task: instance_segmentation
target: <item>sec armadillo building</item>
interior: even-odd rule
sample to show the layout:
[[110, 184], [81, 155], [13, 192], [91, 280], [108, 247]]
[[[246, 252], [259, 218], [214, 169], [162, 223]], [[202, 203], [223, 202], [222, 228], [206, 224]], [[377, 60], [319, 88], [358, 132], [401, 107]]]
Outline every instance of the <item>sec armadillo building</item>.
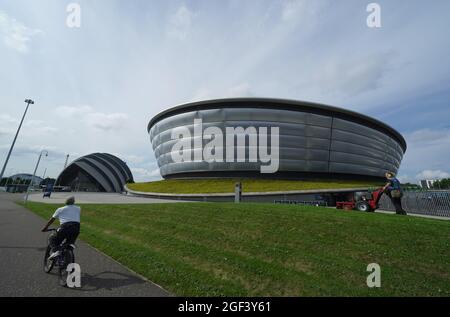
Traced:
[[120, 192], [124, 190], [124, 185], [129, 182], [133, 182], [133, 175], [125, 162], [113, 155], [106, 153], [94, 153], [80, 157], [70, 163], [61, 173], [56, 180], [55, 185], [69, 187], [73, 191], [106, 192]]
[[[371, 117], [341, 108], [308, 102], [277, 99], [257, 98], [235, 98], [202, 101], [183, 104], [159, 113], [150, 120], [147, 129], [161, 174], [165, 178], [220, 177], [246, 177], [307, 178], [324, 178], [381, 179], [386, 171], [397, 172], [406, 149], [406, 142], [400, 133], [386, 124]], [[181, 128], [193, 132], [195, 119], [202, 119], [203, 127], [215, 126], [224, 129], [228, 127], [279, 127], [279, 167], [277, 172], [271, 175], [261, 175], [258, 164], [253, 162], [215, 162], [195, 161], [175, 162], [172, 157], [173, 146], [176, 141], [172, 137], [173, 132]], [[194, 152], [198, 150], [194, 146], [190, 151]]]

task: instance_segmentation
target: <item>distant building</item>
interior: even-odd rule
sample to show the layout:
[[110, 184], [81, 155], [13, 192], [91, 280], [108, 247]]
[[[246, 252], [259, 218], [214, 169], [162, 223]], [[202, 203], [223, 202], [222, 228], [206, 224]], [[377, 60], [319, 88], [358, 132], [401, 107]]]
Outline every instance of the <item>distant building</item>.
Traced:
[[31, 178], [32, 180], [33, 178], [33, 186], [35, 186], [40, 185], [43, 180], [42, 178], [38, 176], [34, 176], [34, 179], [32, 174], [22, 173], [18, 174], [12, 175], [8, 177], [4, 177], [2, 180], [2, 184], [4, 185], [4, 190], [15, 193], [18, 192], [25, 192], [29, 186]]
[[425, 189], [429, 189], [432, 188], [433, 184], [434, 184], [435, 180], [421, 180], [420, 183], [421, 187]]
[[34, 176], [34, 179], [32, 174], [22, 173], [20, 174], [16, 174], [9, 177], [7, 178], [11, 179], [9, 182], [13, 183], [18, 180], [27, 181], [31, 180], [33, 177], [33, 183], [34, 185], [39, 184], [44, 180], [42, 178], [38, 176]]

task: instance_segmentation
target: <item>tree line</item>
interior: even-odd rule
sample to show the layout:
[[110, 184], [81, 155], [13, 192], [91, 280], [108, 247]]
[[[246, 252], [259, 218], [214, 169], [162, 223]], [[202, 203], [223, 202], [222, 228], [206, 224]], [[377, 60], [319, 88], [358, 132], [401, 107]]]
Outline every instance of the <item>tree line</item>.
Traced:
[[[2, 187], [8, 185], [26, 185], [30, 184], [31, 180], [31, 178], [23, 179], [25, 178], [16, 177], [18, 178], [3, 177], [0, 182], [0, 187]], [[48, 184], [53, 184], [56, 180], [57, 179], [47, 177], [39, 183], [39, 186], [45, 186]], [[36, 181], [33, 185], [37, 185]]]
[[435, 189], [450, 189], [450, 178], [445, 178], [443, 179], [437, 180], [433, 183], [432, 188]]

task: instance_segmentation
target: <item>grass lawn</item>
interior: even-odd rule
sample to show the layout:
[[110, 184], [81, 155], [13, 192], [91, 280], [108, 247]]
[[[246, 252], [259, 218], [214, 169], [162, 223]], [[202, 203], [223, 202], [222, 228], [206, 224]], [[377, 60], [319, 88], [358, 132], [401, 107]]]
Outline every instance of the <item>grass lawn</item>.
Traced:
[[[82, 230], [80, 238], [173, 293], [182, 296], [348, 296], [450, 296], [450, 222], [446, 221], [384, 214], [341, 211], [318, 207], [245, 203], [175, 203], [171, 204], [127, 205], [82, 205]], [[367, 265], [374, 262], [381, 266], [381, 288], [369, 289], [366, 284]], [[56, 208], [52, 205], [29, 202], [27, 207], [47, 219]]]
[[234, 192], [234, 187], [236, 182], [241, 181], [244, 192], [256, 192], [279, 191], [297, 190], [320, 189], [360, 188], [361, 187], [378, 187], [380, 183], [364, 181], [328, 180], [307, 181], [291, 180], [249, 179], [186, 179], [184, 180], [164, 180], [151, 182], [127, 184], [128, 188], [132, 190], [144, 192], [192, 194], [201, 193], [230, 193]]

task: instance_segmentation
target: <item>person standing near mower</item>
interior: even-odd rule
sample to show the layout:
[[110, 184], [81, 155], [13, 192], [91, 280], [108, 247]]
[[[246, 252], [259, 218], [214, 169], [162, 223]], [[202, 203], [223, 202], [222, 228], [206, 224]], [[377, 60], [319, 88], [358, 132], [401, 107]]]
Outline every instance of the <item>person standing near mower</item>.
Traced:
[[396, 214], [403, 215], [407, 215], [406, 211], [402, 208], [401, 199], [403, 195], [402, 189], [401, 188], [400, 181], [395, 177], [394, 173], [390, 172], [386, 172], [385, 176], [388, 181], [388, 182], [383, 188], [383, 190], [388, 196], [391, 200], [395, 208]]

